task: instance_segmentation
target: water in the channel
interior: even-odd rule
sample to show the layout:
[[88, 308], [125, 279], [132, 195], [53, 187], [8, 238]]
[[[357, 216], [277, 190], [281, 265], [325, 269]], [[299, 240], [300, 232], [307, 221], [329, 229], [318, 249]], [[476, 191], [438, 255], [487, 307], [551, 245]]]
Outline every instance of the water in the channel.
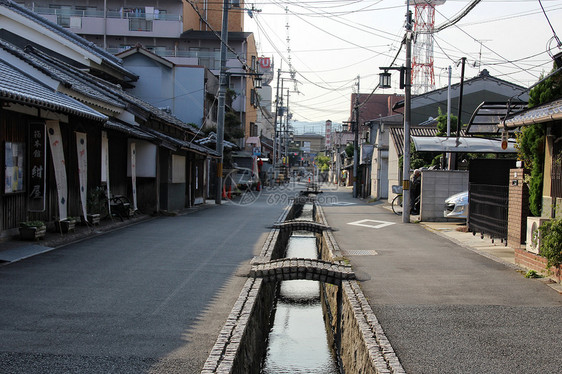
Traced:
[[[321, 373], [325, 374], [338, 373], [336, 362], [328, 343], [320, 298], [320, 282], [307, 280], [281, 281], [279, 298], [276, 302], [274, 321], [269, 336], [267, 352], [262, 370], [263, 374], [294, 373]], [[317, 258], [316, 239], [313, 234], [306, 232], [295, 232], [289, 239], [286, 257]]]

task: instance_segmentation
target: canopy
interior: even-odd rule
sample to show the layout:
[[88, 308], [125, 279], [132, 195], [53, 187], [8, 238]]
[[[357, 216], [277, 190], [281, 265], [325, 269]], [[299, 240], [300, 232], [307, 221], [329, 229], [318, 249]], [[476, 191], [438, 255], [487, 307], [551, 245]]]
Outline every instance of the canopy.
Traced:
[[459, 138], [453, 137], [422, 137], [412, 136], [412, 141], [413, 141], [417, 151], [467, 153], [517, 153], [515, 146], [515, 140], [509, 139], [506, 151], [501, 148], [501, 139], [478, 138], [460, 137]]

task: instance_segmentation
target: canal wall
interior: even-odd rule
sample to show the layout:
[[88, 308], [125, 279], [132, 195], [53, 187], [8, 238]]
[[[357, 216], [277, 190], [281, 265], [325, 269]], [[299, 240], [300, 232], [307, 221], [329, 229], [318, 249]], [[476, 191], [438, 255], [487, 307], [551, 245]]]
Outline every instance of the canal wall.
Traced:
[[[325, 322], [330, 333], [332, 343], [339, 354], [344, 373], [405, 373], [391, 345], [359, 286], [358, 282], [354, 280], [343, 280], [341, 286], [322, 283], [322, 294], [325, 310]], [[319, 255], [322, 260], [345, 263], [346, 261], [331, 231], [324, 231], [318, 240]], [[316, 220], [321, 223], [327, 225], [327, 221], [321, 207], [317, 205], [316, 214]]]
[[[339, 364], [345, 373], [405, 373], [383, 330], [356, 281], [343, 280], [340, 285], [321, 283], [324, 315], [330, 343], [339, 354]], [[202, 370], [202, 374], [220, 373], [251, 374], [260, 372], [260, 366], [265, 353], [270, 324], [270, 319], [277, 291], [278, 282], [267, 282], [262, 279], [249, 277], [222, 330]], [[270, 232], [259, 255], [253, 259], [251, 263], [261, 263], [284, 257], [286, 248], [291, 232], [274, 227]], [[339, 248], [331, 231], [325, 230], [320, 234], [316, 234], [319, 254], [322, 260], [345, 264], [346, 261]], [[302, 210], [302, 200], [297, 203], [287, 207], [277, 222], [295, 219]], [[315, 203], [314, 210], [316, 221], [327, 226], [327, 222], [321, 207]]]

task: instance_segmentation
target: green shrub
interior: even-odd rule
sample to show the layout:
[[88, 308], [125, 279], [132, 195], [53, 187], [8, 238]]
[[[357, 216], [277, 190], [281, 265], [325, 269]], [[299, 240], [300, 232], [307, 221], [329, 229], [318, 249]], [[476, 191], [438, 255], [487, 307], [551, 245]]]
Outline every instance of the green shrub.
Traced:
[[42, 221], [37, 220], [35, 221], [28, 221], [20, 222], [20, 227], [40, 227], [45, 226], [45, 223]]
[[539, 254], [547, 259], [547, 269], [560, 265], [562, 262], [562, 219], [554, 219], [545, 222], [539, 227], [540, 233], [540, 245]]

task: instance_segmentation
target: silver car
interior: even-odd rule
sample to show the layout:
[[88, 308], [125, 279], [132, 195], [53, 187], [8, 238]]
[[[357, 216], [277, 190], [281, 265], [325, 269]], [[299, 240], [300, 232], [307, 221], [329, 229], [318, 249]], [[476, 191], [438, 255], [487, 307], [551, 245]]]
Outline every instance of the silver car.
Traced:
[[461, 218], [466, 219], [468, 216], [468, 206], [469, 202], [468, 197], [468, 191], [465, 191], [451, 196], [445, 200], [444, 217], [449, 218]]

